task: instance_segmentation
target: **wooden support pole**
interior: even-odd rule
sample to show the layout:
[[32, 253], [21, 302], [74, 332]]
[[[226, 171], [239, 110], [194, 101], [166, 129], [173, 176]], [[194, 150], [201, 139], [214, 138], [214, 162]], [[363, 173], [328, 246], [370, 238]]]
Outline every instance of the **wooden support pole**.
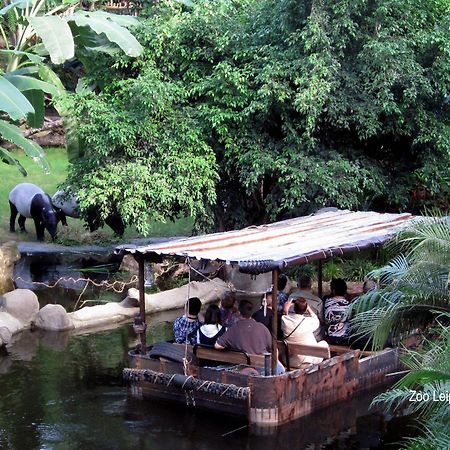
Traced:
[[272, 375], [276, 375], [278, 355], [277, 346], [278, 324], [278, 302], [277, 298], [278, 290], [278, 285], [279, 269], [274, 269], [272, 272], [272, 284], [273, 286], [272, 299], [272, 352], [271, 363]]
[[322, 299], [323, 291], [323, 267], [322, 260], [319, 260], [318, 263], [318, 297]]
[[141, 321], [142, 329], [139, 331], [141, 343], [141, 352], [144, 356], [147, 350], [146, 343], [146, 325], [145, 302], [145, 287], [144, 258], [142, 254], [137, 257], [139, 267], [138, 272], [138, 278], [139, 300], [140, 317]]

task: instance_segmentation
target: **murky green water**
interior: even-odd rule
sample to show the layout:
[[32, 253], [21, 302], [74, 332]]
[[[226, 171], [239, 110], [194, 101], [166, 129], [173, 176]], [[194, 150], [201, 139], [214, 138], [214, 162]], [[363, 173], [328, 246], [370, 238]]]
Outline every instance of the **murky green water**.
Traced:
[[[127, 350], [138, 342], [129, 324], [113, 330], [86, 335], [73, 335], [63, 333], [24, 332], [9, 350], [9, 354], [0, 356], [0, 449], [7, 449], [193, 449], [284, 449], [317, 448], [330, 449], [343, 448], [385, 448], [388, 442], [396, 442], [403, 427], [401, 419], [391, 420], [380, 412], [368, 412], [368, 406], [374, 393], [356, 398], [351, 401], [331, 408], [278, 430], [275, 434], [264, 436], [251, 434], [243, 421], [212, 414], [200, 414], [175, 406], [144, 402], [129, 398], [121, 377], [122, 368], [126, 365]], [[164, 339], [171, 335], [171, 322], [179, 312], [169, 312], [152, 317], [149, 324], [148, 343]]]

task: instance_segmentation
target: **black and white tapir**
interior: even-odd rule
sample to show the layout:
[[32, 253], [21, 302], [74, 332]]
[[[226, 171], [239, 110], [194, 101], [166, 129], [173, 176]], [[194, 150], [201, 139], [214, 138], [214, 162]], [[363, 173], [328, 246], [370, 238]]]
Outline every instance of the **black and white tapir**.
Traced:
[[57, 220], [56, 213], [49, 195], [44, 192], [41, 188], [31, 183], [20, 183], [13, 188], [9, 194], [9, 201], [11, 214], [10, 219], [10, 231], [15, 233], [15, 221], [18, 213], [19, 215], [18, 223], [22, 231], [25, 231], [25, 224], [26, 218], [33, 218], [36, 230], [37, 240], [44, 241], [44, 229], [47, 229], [53, 240], [57, 232]]
[[[66, 216], [76, 218], [80, 218], [81, 215], [76, 197], [72, 194], [67, 194], [63, 191], [59, 190], [52, 196], [52, 202], [55, 208], [57, 215], [57, 220], [61, 222], [64, 226], [67, 226]], [[111, 213], [104, 221], [114, 232], [117, 235], [122, 236], [125, 230], [125, 226], [120, 215], [117, 213]], [[86, 219], [90, 232], [96, 231], [102, 225], [102, 221], [99, 216], [94, 207], [92, 207], [87, 210]]]

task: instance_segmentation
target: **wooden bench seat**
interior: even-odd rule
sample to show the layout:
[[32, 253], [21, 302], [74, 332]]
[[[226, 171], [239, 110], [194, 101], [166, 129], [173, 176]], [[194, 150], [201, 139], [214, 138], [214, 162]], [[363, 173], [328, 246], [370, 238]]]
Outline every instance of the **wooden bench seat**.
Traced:
[[[297, 355], [314, 357], [326, 359], [330, 358], [330, 348], [317, 345], [291, 344], [284, 340], [282, 341], [277, 341], [278, 350], [281, 362], [285, 365], [287, 370], [291, 370], [290, 363], [290, 357]], [[305, 363], [305, 366], [309, 366], [311, 363]]]
[[271, 358], [271, 354], [267, 353], [263, 355], [254, 355], [239, 351], [225, 350], [217, 350], [211, 347], [199, 345], [195, 345], [193, 348], [193, 354], [201, 361], [211, 361], [232, 364], [241, 364], [259, 368], [265, 368], [265, 375], [270, 375]]

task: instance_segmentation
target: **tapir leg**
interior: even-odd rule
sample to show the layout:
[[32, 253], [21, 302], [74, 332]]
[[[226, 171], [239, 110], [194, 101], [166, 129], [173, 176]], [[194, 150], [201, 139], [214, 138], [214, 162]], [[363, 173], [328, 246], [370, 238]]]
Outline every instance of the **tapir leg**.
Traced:
[[37, 240], [40, 241], [44, 241], [44, 226], [40, 220], [36, 219], [34, 219], [34, 220], [36, 231]]
[[15, 222], [18, 212], [18, 211], [15, 205], [10, 201], [9, 203], [10, 205], [10, 213], [11, 211], [10, 220], [10, 232], [15, 232]]
[[21, 231], [26, 232], [25, 225], [26, 217], [22, 215], [19, 215], [18, 223]]

